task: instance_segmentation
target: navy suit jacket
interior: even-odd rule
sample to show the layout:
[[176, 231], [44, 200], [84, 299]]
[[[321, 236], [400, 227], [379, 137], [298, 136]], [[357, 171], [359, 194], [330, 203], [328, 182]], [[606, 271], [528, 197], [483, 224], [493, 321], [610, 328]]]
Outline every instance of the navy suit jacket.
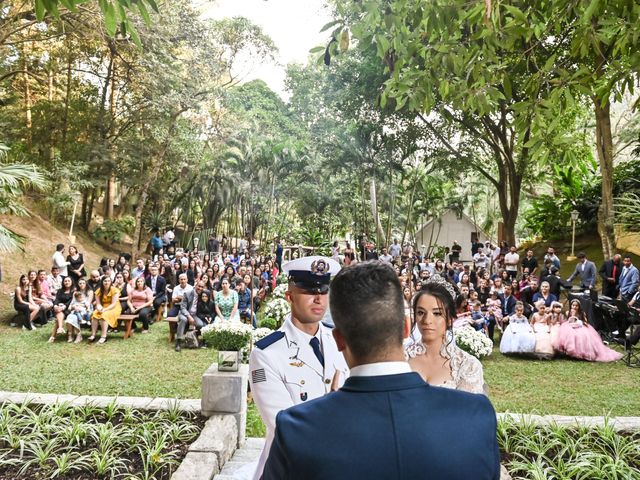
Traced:
[[349, 377], [341, 390], [279, 412], [276, 418], [276, 432], [262, 478], [266, 480], [303, 479], [357, 480], [361, 479], [408, 480], [424, 479], [435, 480], [498, 480], [500, 475], [499, 452], [496, 436], [496, 415], [490, 401], [483, 395], [430, 386], [415, 372], [402, 374], [367, 377]]
[[[153, 295], [158, 298], [162, 298], [162, 297], [166, 296], [166, 281], [163, 276], [158, 275], [156, 282], [156, 288], [154, 292], [153, 290]], [[151, 277], [148, 277], [145, 282], [150, 289], [152, 285], [151, 281]]]

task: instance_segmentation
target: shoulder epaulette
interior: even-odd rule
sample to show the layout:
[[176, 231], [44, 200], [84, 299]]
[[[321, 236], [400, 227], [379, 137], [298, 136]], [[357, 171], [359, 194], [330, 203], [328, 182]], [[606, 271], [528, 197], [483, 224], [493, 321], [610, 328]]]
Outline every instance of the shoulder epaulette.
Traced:
[[275, 331], [264, 338], [255, 343], [255, 345], [258, 349], [263, 350], [272, 344], [285, 337], [285, 333], [281, 331]]

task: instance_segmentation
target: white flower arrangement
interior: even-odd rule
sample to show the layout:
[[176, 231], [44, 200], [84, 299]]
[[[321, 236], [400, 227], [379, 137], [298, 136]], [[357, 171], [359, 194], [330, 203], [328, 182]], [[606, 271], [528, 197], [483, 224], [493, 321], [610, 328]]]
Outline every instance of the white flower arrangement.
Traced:
[[246, 347], [252, 339], [252, 326], [237, 322], [221, 321], [202, 327], [201, 334], [206, 344], [220, 351], [239, 351]]
[[475, 357], [480, 358], [491, 355], [493, 348], [493, 343], [486, 335], [470, 326], [465, 326], [454, 329], [454, 336], [457, 346]]
[[281, 325], [284, 320], [285, 316], [290, 313], [290, 306], [288, 302], [283, 298], [272, 298], [265, 306], [264, 312], [264, 316], [271, 318], [277, 321], [278, 325]]
[[285, 299], [285, 294], [288, 288], [288, 284], [281, 284], [277, 286], [276, 286], [271, 295], [272, 298], [278, 298]]
[[252, 333], [253, 342], [254, 344], [272, 333], [274, 331], [268, 328], [262, 327], [253, 330]]
[[281, 285], [282, 284], [287, 285], [288, 283], [288, 276], [285, 272], [281, 273], [276, 277], [276, 281], [277, 285]]

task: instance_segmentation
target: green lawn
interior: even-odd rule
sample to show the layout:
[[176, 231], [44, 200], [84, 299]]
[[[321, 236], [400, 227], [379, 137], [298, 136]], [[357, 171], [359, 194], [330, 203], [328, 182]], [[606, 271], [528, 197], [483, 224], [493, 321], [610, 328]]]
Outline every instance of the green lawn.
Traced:
[[97, 395], [145, 396], [191, 398], [201, 398], [201, 375], [214, 361], [215, 350], [207, 349], [184, 350], [177, 354], [168, 340], [168, 323], [160, 322], [151, 326], [151, 333], [146, 335], [134, 333], [131, 338], [124, 340], [121, 333], [109, 334], [107, 343], [101, 346], [84, 341], [80, 344], [67, 344], [61, 335], [54, 344], [46, 343], [52, 329], [48, 326], [29, 333], [4, 325], [0, 326], [1, 345], [0, 352], [0, 389], [11, 391]]
[[[176, 354], [168, 341], [168, 323], [162, 322], [153, 325], [149, 335], [136, 334], [124, 341], [121, 334], [110, 334], [108, 342], [103, 346], [85, 343], [77, 345], [69, 344], [61, 339], [53, 344], [47, 344], [50, 328], [27, 332], [6, 326], [0, 326], [2, 345], [0, 349], [0, 389], [13, 391], [99, 395], [156, 396], [165, 397], [200, 398], [201, 375], [215, 360], [215, 351], [208, 349], [186, 350]], [[490, 398], [498, 411], [550, 413], [569, 415], [601, 415], [607, 413], [616, 416], [632, 416], [640, 414], [640, 396], [637, 389], [640, 384], [640, 370], [628, 368], [620, 362], [612, 364], [600, 364], [561, 359], [546, 361], [506, 357], [495, 351], [493, 355], [483, 361]]]

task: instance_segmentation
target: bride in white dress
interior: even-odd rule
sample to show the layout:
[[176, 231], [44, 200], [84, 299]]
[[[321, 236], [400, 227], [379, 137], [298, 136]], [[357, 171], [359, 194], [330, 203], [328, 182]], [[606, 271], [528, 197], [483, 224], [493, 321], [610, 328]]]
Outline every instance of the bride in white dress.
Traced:
[[422, 376], [430, 385], [456, 389], [472, 393], [484, 393], [484, 386], [483, 369], [479, 360], [461, 349], [457, 346], [453, 337], [452, 324], [455, 318], [454, 289], [443, 280], [428, 282], [417, 294], [413, 301], [415, 327], [411, 330], [420, 332], [419, 339], [408, 345], [406, 351], [411, 368]]

